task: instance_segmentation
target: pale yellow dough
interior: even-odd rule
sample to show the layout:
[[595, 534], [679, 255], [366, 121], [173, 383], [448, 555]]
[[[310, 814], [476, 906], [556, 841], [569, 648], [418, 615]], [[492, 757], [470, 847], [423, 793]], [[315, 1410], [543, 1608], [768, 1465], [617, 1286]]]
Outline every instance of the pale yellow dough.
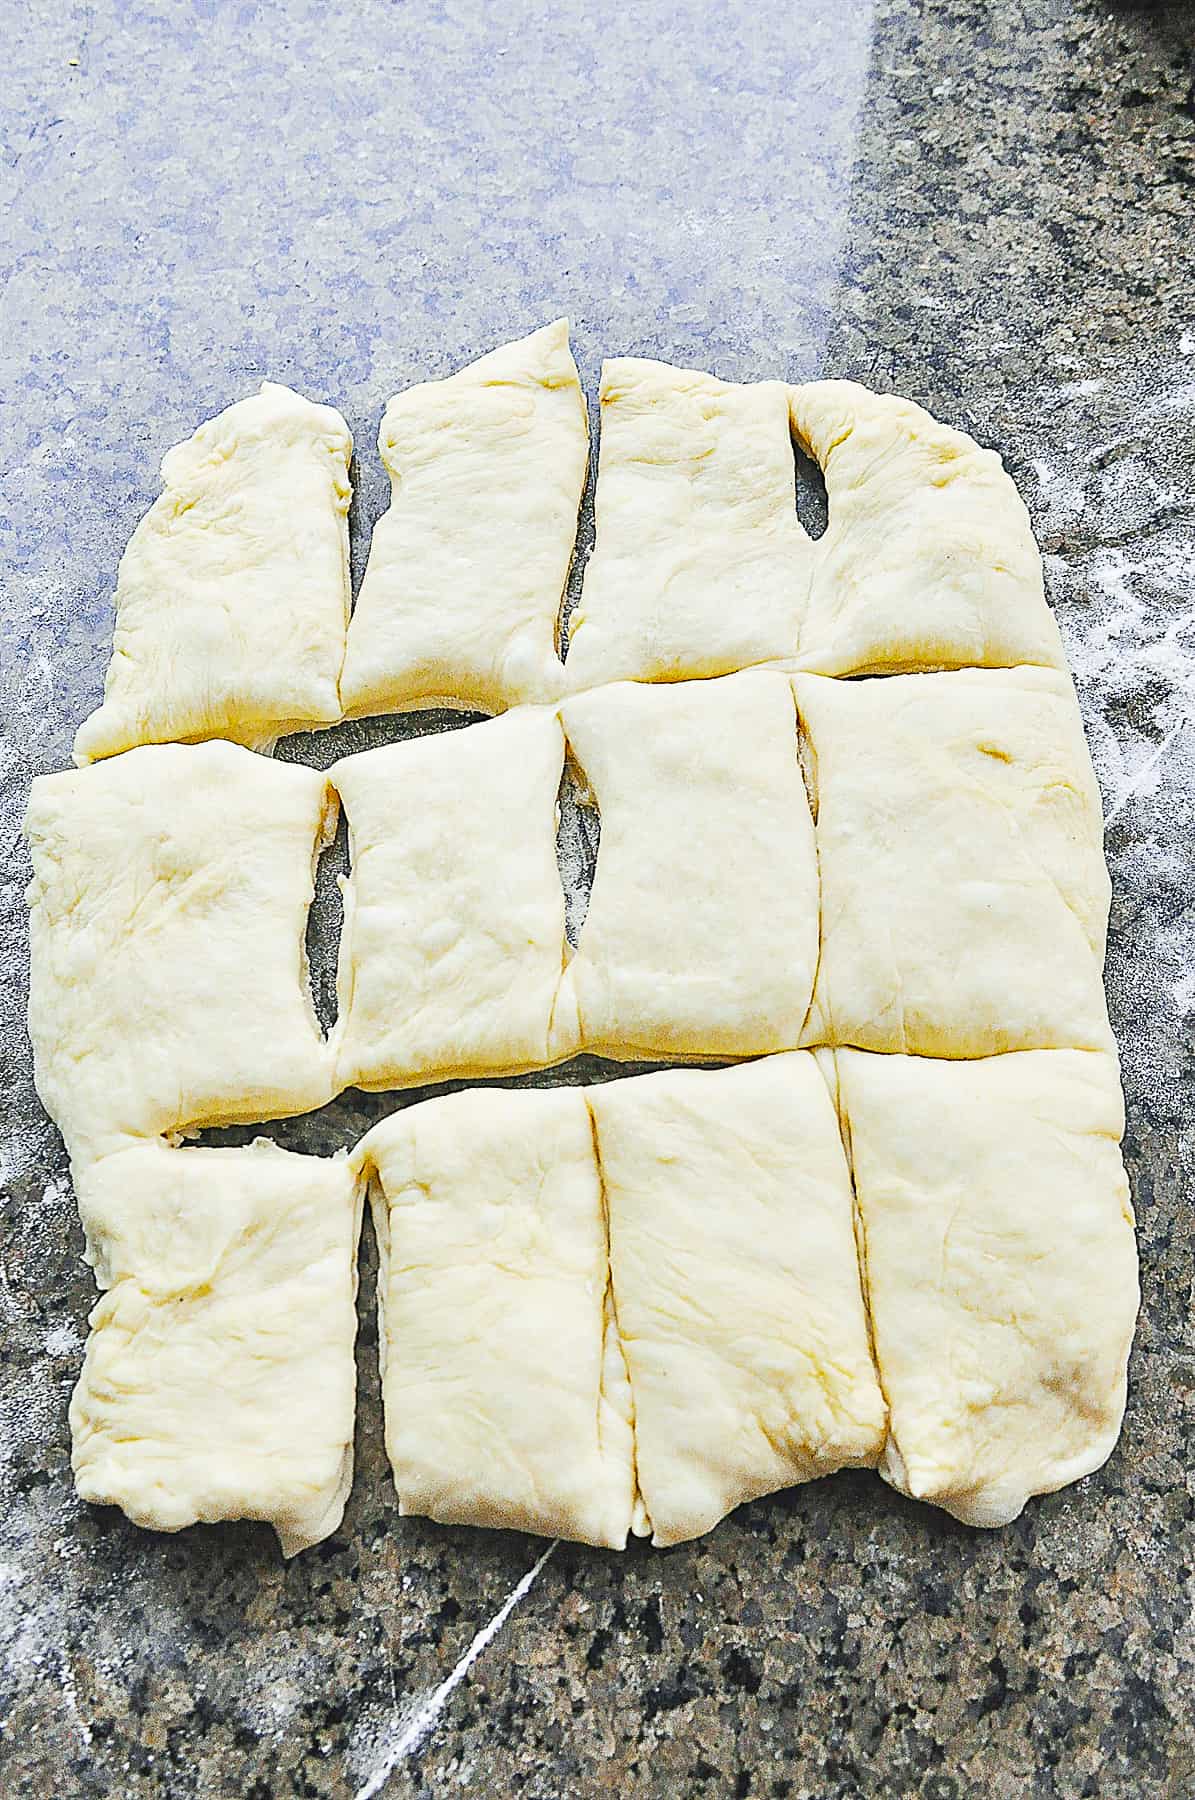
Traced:
[[102, 706], [79, 728], [74, 757], [81, 765], [143, 743], [225, 737], [263, 749], [288, 730], [335, 721], [340, 715], [338, 687], [350, 601], [347, 523], [351, 437], [341, 414], [276, 384], [264, 383], [259, 394], [229, 407], [168, 453], [162, 464], [163, 493], [139, 524], [122, 559], [117, 580], [114, 648]]
[[778, 381], [738, 386], [697, 371], [624, 357], [604, 364], [601, 388], [601, 442], [596, 493], [596, 545], [585, 572], [583, 594], [570, 622], [567, 675], [572, 692], [623, 678], [669, 681], [726, 674], [747, 666], [794, 655], [809, 582], [813, 548], [796, 516], [787, 388]]
[[76, 1489], [86, 1501], [117, 1505], [139, 1526], [171, 1532], [201, 1520], [256, 1519], [272, 1523], [288, 1556], [326, 1537], [340, 1522], [352, 1478], [356, 1261], [360, 1216], [359, 1184], [347, 1160], [294, 1155], [261, 1140], [246, 1149], [172, 1149], [159, 1142], [140, 1143], [75, 1171], [80, 1210], [103, 1295], [91, 1313], [87, 1352], [70, 1409]]
[[252, 1121], [311, 1110], [331, 1098], [332, 1062], [314, 1016], [305, 968], [305, 925], [313, 888], [313, 861], [335, 814], [324, 774], [267, 759], [230, 743], [146, 746], [90, 768], [40, 777], [33, 785], [25, 826], [35, 872], [29, 889], [31, 956], [29, 1019], [38, 1092], [79, 1163], [135, 1137], [236, 1120]]
[[375, 1126], [358, 1145], [356, 1165], [374, 1171], [374, 1214], [380, 1250], [379, 1325], [387, 1447], [403, 1514], [427, 1515], [442, 1522], [514, 1528], [621, 1549], [631, 1525], [634, 1491], [629, 1389], [609, 1303], [606, 1242], [590, 1118], [581, 1091], [472, 1091], [414, 1107]]
[[1044, 595], [1041, 562], [1026, 508], [996, 453], [940, 422], [912, 402], [844, 381], [825, 381], [790, 389], [793, 432], [823, 468], [829, 504], [829, 526], [816, 544], [797, 667], [826, 675], [926, 671], [970, 665], [1004, 667], [1027, 663], [1066, 667], [1059, 634]]
[[793, 701], [788, 678], [777, 672], [750, 671], [716, 680], [668, 685], [615, 684], [564, 703], [565, 738], [598, 799], [601, 835], [592, 893], [577, 952], [564, 973], [554, 1022], [558, 1040], [615, 1057], [708, 1057], [752, 1055], [797, 1046], [808, 1010], [818, 948], [818, 880], [813, 834], [799, 760]]
[[346, 890], [339, 977], [342, 1026], [336, 1053], [337, 1087], [394, 1088], [422, 1080], [516, 1072], [549, 1062], [552, 1015], [565, 952], [564, 903], [555, 850], [556, 804], [564, 760], [563, 733], [552, 711], [523, 709], [502, 718], [353, 756], [335, 764], [328, 774], [344, 805], [350, 831], [352, 871]]
[[700, 1535], [741, 1502], [849, 1465], [875, 1465], [884, 1439], [885, 1408], [872, 1365], [853, 1234], [852, 1193], [833, 1106], [812, 1055], [795, 1052], [716, 1072], [679, 1070], [589, 1088], [608, 1212], [615, 1306], [634, 1402], [638, 1482], [657, 1545], [669, 1545]]
[[1029, 1052], [964, 1063], [838, 1051], [836, 1064], [862, 1223], [864, 1266], [881, 1381], [891, 1412], [881, 1472], [896, 1488], [944, 1507], [969, 1525], [996, 1526], [1015, 1518], [1031, 1495], [1055, 1490], [1101, 1466], [1115, 1445], [1125, 1405], [1127, 1361], [1139, 1302], [1133, 1216], [1119, 1150], [1124, 1114], [1115, 1057], [1104, 1053]]
[[1018, 1049], [1112, 1047], [1101, 976], [1110, 889], [1104, 858], [1099, 796], [1071, 683], [1062, 672], [1022, 667], [848, 682], [797, 675], [794, 685], [816, 787], [816, 835], [821, 878], [821, 953], [806, 1042], [965, 1059]]
[[390, 400], [378, 444], [393, 484], [392, 506], [375, 527], [365, 578], [349, 630], [340, 694], [346, 713], [356, 715], [448, 703], [495, 713], [519, 703], [551, 701], [563, 690], [563, 670], [555, 648], [558, 616], [572, 555], [589, 451], [585, 404], [563, 319], [517, 342], [503, 346], [442, 381], [420, 384]]

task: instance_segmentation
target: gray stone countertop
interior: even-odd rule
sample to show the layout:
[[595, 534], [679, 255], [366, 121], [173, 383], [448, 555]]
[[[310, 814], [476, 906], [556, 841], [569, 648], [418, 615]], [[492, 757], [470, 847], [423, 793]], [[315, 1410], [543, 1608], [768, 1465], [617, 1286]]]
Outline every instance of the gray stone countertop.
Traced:
[[[0, 1458], [0, 1792], [49, 1800], [107, 1796], [668, 1796], [1177, 1797], [1195, 1793], [1195, 1648], [1190, 1026], [1195, 1003], [1191, 573], [1195, 563], [1194, 14], [1190, 8], [1058, 0], [641, 0], [579, 12], [537, 0], [365, 0], [353, 9], [239, 0], [8, 0], [0, 184], [6, 226], [0, 319], [2, 626], [0, 1041], [3, 1075]], [[740, 379], [844, 374], [905, 392], [1003, 452], [1034, 514], [1103, 784], [1115, 894], [1108, 981], [1128, 1089], [1128, 1162], [1141, 1225], [1144, 1301], [1123, 1441], [1104, 1471], [986, 1535], [891, 1494], [874, 1476], [842, 1476], [747, 1506], [698, 1544], [621, 1556], [399, 1519], [382, 1455], [368, 1241], [363, 1279], [358, 1474], [342, 1530], [287, 1566], [267, 1529], [234, 1525], [157, 1538], [72, 1497], [66, 1412], [92, 1295], [59, 1140], [34, 1098], [25, 1036], [24, 855], [14, 840], [30, 774], [65, 765], [74, 726], [97, 700], [107, 658], [114, 568], [170, 443], [269, 375], [343, 407], [358, 439], [355, 569], [385, 496], [372, 442], [385, 398], [567, 310], [590, 393], [604, 352], [657, 355]], [[286, 1140], [330, 1149], [391, 1103], [347, 1097]]]

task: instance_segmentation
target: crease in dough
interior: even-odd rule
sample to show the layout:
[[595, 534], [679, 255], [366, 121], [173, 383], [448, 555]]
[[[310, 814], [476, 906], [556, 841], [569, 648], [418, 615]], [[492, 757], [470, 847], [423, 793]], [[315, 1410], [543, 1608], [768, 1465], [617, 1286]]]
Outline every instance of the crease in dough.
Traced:
[[1100, 1467], [1116, 1443], [1125, 1407], [1127, 1363], [1139, 1299], [1132, 1209], [1119, 1148], [1124, 1111], [1115, 1057], [1105, 1052], [1029, 1051], [964, 1063], [840, 1049], [835, 1056], [852, 1145], [857, 1196], [865, 1227], [866, 1273], [881, 1381], [890, 1405], [890, 1427], [879, 1472], [897, 1489], [941, 1506], [969, 1525], [999, 1526], [1015, 1518], [1032, 1495], [1055, 1491]]
[[328, 1536], [340, 1523], [352, 1480], [357, 1270], [362, 1191], [347, 1158], [300, 1156], [259, 1139], [246, 1149], [170, 1148], [159, 1141], [138, 1142], [73, 1170], [90, 1261], [103, 1292], [90, 1316], [87, 1350], [70, 1409], [75, 1480], [80, 1499], [119, 1506], [135, 1525], [165, 1531], [235, 1518], [271, 1522], [288, 1557]]
[[418, 384], [391, 399], [382, 422], [378, 446], [393, 485], [391, 506], [375, 526], [366, 574], [349, 628], [340, 688], [346, 716], [446, 705], [497, 713], [521, 703], [550, 703], [563, 691], [564, 673], [557, 651], [558, 618], [575, 546], [578, 514], [588, 468], [589, 438], [585, 401], [569, 347], [567, 319], [561, 319], [521, 340], [502, 346], [444, 380]]
[[717, 676], [796, 654], [814, 549], [797, 517], [787, 388], [780, 381], [732, 384], [705, 373], [644, 359], [618, 358], [604, 363], [600, 388], [601, 438], [595, 499], [596, 543], [570, 623], [566, 675], [570, 693], [618, 680], [674, 681]]
[[811, 582], [795, 668], [827, 676], [919, 672], [965, 667], [1066, 666], [1060, 635], [1045, 597], [1041, 563], [1026, 507], [998, 456], [899, 396], [877, 394], [851, 381], [822, 381], [789, 389], [793, 434], [822, 467], [829, 503], [829, 525], [813, 547]]
[[748, 671], [716, 680], [673, 684], [615, 684], [565, 702], [561, 709], [566, 739], [598, 801], [601, 837], [587, 916], [561, 982], [556, 1023], [563, 1042], [615, 1058], [749, 1056], [797, 1046], [807, 1017], [817, 956], [818, 900], [814, 837], [797, 751], [797, 724], [788, 677], [778, 672]]
[[339, 411], [310, 402], [283, 385], [266, 382], [256, 396], [233, 404], [168, 452], [162, 463], [163, 492], [138, 525], [121, 560], [116, 586], [114, 646], [101, 707], [78, 729], [74, 761], [83, 765], [145, 743], [226, 738], [266, 751], [286, 732], [334, 722], [340, 717], [338, 684], [350, 607], [348, 536], [350, 433]]
[[817, 979], [804, 1041], [961, 1059], [1035, 1048], [1109, 1049], [1112, 1043], [1101, 976], [1110, 895], [1099, 796], [1072, 686], [1063, 672], [1025, 666], [1011, 670], [971, 670], [850, 682], [803, 675], [792, 678], [801, 722], [816, 757], [818, 858], [822, 919]]
[[272, 761], [228, 742], [146, 746], [88, 768], [43, 776], [33, 783], [24, 827], [34, 869], [29, 889], [31, 965], [29, 1019], [38, 1091], [76, 1163], [101, 1155], [130, 1136], [154, 1137], [194, 1127], [266, 1119], [313, 1110], [332, 1097], [332, 1056], [319, 1031], [305, 968], [305, 931], [313, 890], [313, 860], [336, 812], [325, 775], [313, 769]]

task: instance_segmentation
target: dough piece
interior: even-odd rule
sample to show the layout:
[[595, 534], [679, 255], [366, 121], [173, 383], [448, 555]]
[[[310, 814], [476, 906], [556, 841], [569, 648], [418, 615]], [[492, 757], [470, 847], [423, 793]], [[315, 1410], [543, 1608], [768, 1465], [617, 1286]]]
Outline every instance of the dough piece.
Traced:
[[587, 568], [582, 598], [570, 622], [567, 676], [572, 691], [623, 678], [669, 681], [728, 673], [748, 665], [794, 656], [810, 578], [812, 545], [797, 519], [787, 389], [780, 381], [737, 386], [699, 372], [639, 359], [618, 359], [604, 364], [601, 391], [601, 449], [596, 494], [597, 544]]
[[797, 667], [827, 675], [921, 671], [972, 665], [1004, 667], [1027, 663], [1066, 667], [1058, 630], [1044, 596], [1041, 563], [1026, 508], [998, 456], [901, 397], [875, 394], [852, 382], [827, 380], [789, 390], [794, 433], [823, 468], [829, 503], [829, 527], [816, 543], [811, 588]]
[[806, 1017], [817, 959], [818, 881], [812, 828], [800, 766], [789, 679], [777, 672], [750, 671], [721, 679], [662, 686], [619, 684], [579, 697], [563, 706], [566, 738], [594, 790], [601, 816], [601, 835], [591, 899], [577, 954], [565, 970], [555, 1023], [562, 1042], [579, 1036], [584, 1048], [617, 1057], [750, 1055], [797, 1046]]
[[144, 743], [224, 737], [262, 749], [286, 732], [339, 719], [338, 683], [350, 602], [347, 517], [351, 494], [348, 470], [353, 441], [341, 414], [274, 383], [264, 383], [259, 394], [229, 407], [168, 453], [162, 464], [163, 493], [137, 527], [119, 565], [114, 650], [106, 677], [104, 702], [76, 734], [75, 761], [83, 764]]
[[358, 1164], [377, 1171], [372, 1193], [380, 1253], [379, 1330], [387, 1445], [403, 1514], [422, 1514], [443, 1522], [519, 1529], [621, 1549], [630, 1525], [634, 1494], [629, 1388], [610, 1308], [607, 1249], [590, 1118], [582, 1092], [558, 1091], [471, 1091], [415, 1107], [372, 1128], [357, 1149]]
[[608, 1211], [615, 1306], [633, 1394], [638, 1480], [657, 1546], [700, 1536], [739, 1503], [844, 1466], [874, 1466], [884, 1441], [885, 1410], [871, 1358], [854, 1241], [852, 1191], [833, 1106], [812, 1055], [792, 1052], [727, 1070], [667, 1072], [589, 1088]]
[[1066, 675], [1034, 667], [845, 682], [798, 675], [793, 683], [816, 769], [816, 816], [822, 899], [821, 955], [807, 1041], [959, 1059], [1030, 1048], [1110, 1048], [1111, 1042], [1101, 977], [1110, 890], [1103, 854], [1100, 801], [1071, 684]]
[[586, 408], [563, 319], [515, 343], [503, 346], [445, 380], [421, 384], [391, 399], [382, 424], [378, 446], [394, 487], [391, 507], [375, 527], [366, 575], [349, 631], [340, 695], [351, 716], [450, 703], [495, 713], [520, 702], [552, 701], [562, 690], [564, 675], [556, 650], [557, 620], [573, 552], [589, 450]]
[[958, 1063], [845, 1051], [836, 1055], [860, 1212], [866, 1280], [881, 1380], [890, 1407], [890, 1432], [880, 1471], [899, 1490], [939, 1504], [968, 1524], [993, 1527], [1014, 1519], [1032, 1494], [1054, 1491], [1102, 1465], [1117, 1439], [1125, 1403], [1127, 1361], [1139, 1299], [1132, 1211], [1119, 1149], [1124, 1113], [1114, 1056], [1101, 1053], [1031, 1052]]
[[315, 1020], [306, 973], [304, 927], [313, 890], [313, 862], [335, 814], [323, 773], [267, 759], [228, 743], [142, 747], [93, 768], [43, 776], [33, 783], [25, 829], [32, 850], [30, 1026], [39, 1094], [78, 1162], [115, 1148], [127, 1134], [145, 1136], [236, 1120], [250, 1121], [317, 1108], [331, 1097], [331, 1058]]
[[562, 727], [551, 712], [523, 708], [508, 717], [355, 755], [333, 766], [329, 777], [342, 796], [351, 832], [352, 862], [340, 951], [340, 1008], [345, 1024], [337, 1055], [337, 1085], [380, 1089], [426, 1080], [513, 1072], [548, 1063], [552, 1014], [565, 952], [564, 899], [555, 851], [556, 805], [564, 758]]
[[171, 1532], [201, 1520], [256, 1519], [273, 1523], [287, 1557], [325, 1537], [339, 1526], [352, 1479], [359, 1187], [347, 1160], [297, 1156], [260, 1139], [247, 1149], [171, 1149], [158, 1141], [130, 1147], [76, 1173], [80, 1207], [103, 1296], [90, 1314], [91, 1337], [70, 1409], [76, 1489], [86, 1501], [117, 1505], [139, 1526]]

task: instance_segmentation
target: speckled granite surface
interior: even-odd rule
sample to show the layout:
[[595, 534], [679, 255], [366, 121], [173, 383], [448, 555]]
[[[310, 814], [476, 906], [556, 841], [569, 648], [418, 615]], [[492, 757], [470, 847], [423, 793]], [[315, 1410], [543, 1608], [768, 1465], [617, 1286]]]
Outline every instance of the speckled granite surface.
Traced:
[[[643, 1], [582, 16], [533, 0], [496, 7], [370, 0], [341, 16], [303, 0], [267, 7], [213, 0], [34, 1], [6, 12], [0, 194], [7, 226], [0, 326], [4, 876], [0, 928], [4, 1133], [0, 1792], [56, 1800], [79, 1796], [625, 1795], [1179, 1797], [1195, 1793], [1195, 1646], [1190, 1026], [1195, 1000], [1193, 637], [1195, 357], [1193, 10], [1183, 7], [930, 0]], [[1145, 1300], [1123, 1443], [1105, 1470], [994, 1535], [975, 1534], [856, 1475], [748, 1506], [699, 1545], [614, 1557], [560, 1545], [522, 1593], [541, 1543], [398, 1520], [383, 1462], [365, 1269], [358, 1476], [342, 1532], [285, 1568], [266, 1529], [239, 1526], [155, 1539], [71, 1497], [65, 1412], [90, 1296], [59, 1143], [33, 1098], [23, 1029], [23, 856], [11, 843], [30, 773], [59, 765], [103, 678], [114, 567], [168, 444], [268, 374], [344, 406], [360, 442], [357, 564], [383, 495], [371, 441], [384, 399], [566, 309], [590, 386], [603, 350], [655, 353], [740, 378], [842, 373], [901, 388], [1003, 450], [1036, 516], [1104, 787], [1116, 895], [1108, 982], [1129, 1091], [1128, 1159], [1141, 1221]], [[348, 1099], [289, 1140], [328, 1148], [361, 1123]]]

